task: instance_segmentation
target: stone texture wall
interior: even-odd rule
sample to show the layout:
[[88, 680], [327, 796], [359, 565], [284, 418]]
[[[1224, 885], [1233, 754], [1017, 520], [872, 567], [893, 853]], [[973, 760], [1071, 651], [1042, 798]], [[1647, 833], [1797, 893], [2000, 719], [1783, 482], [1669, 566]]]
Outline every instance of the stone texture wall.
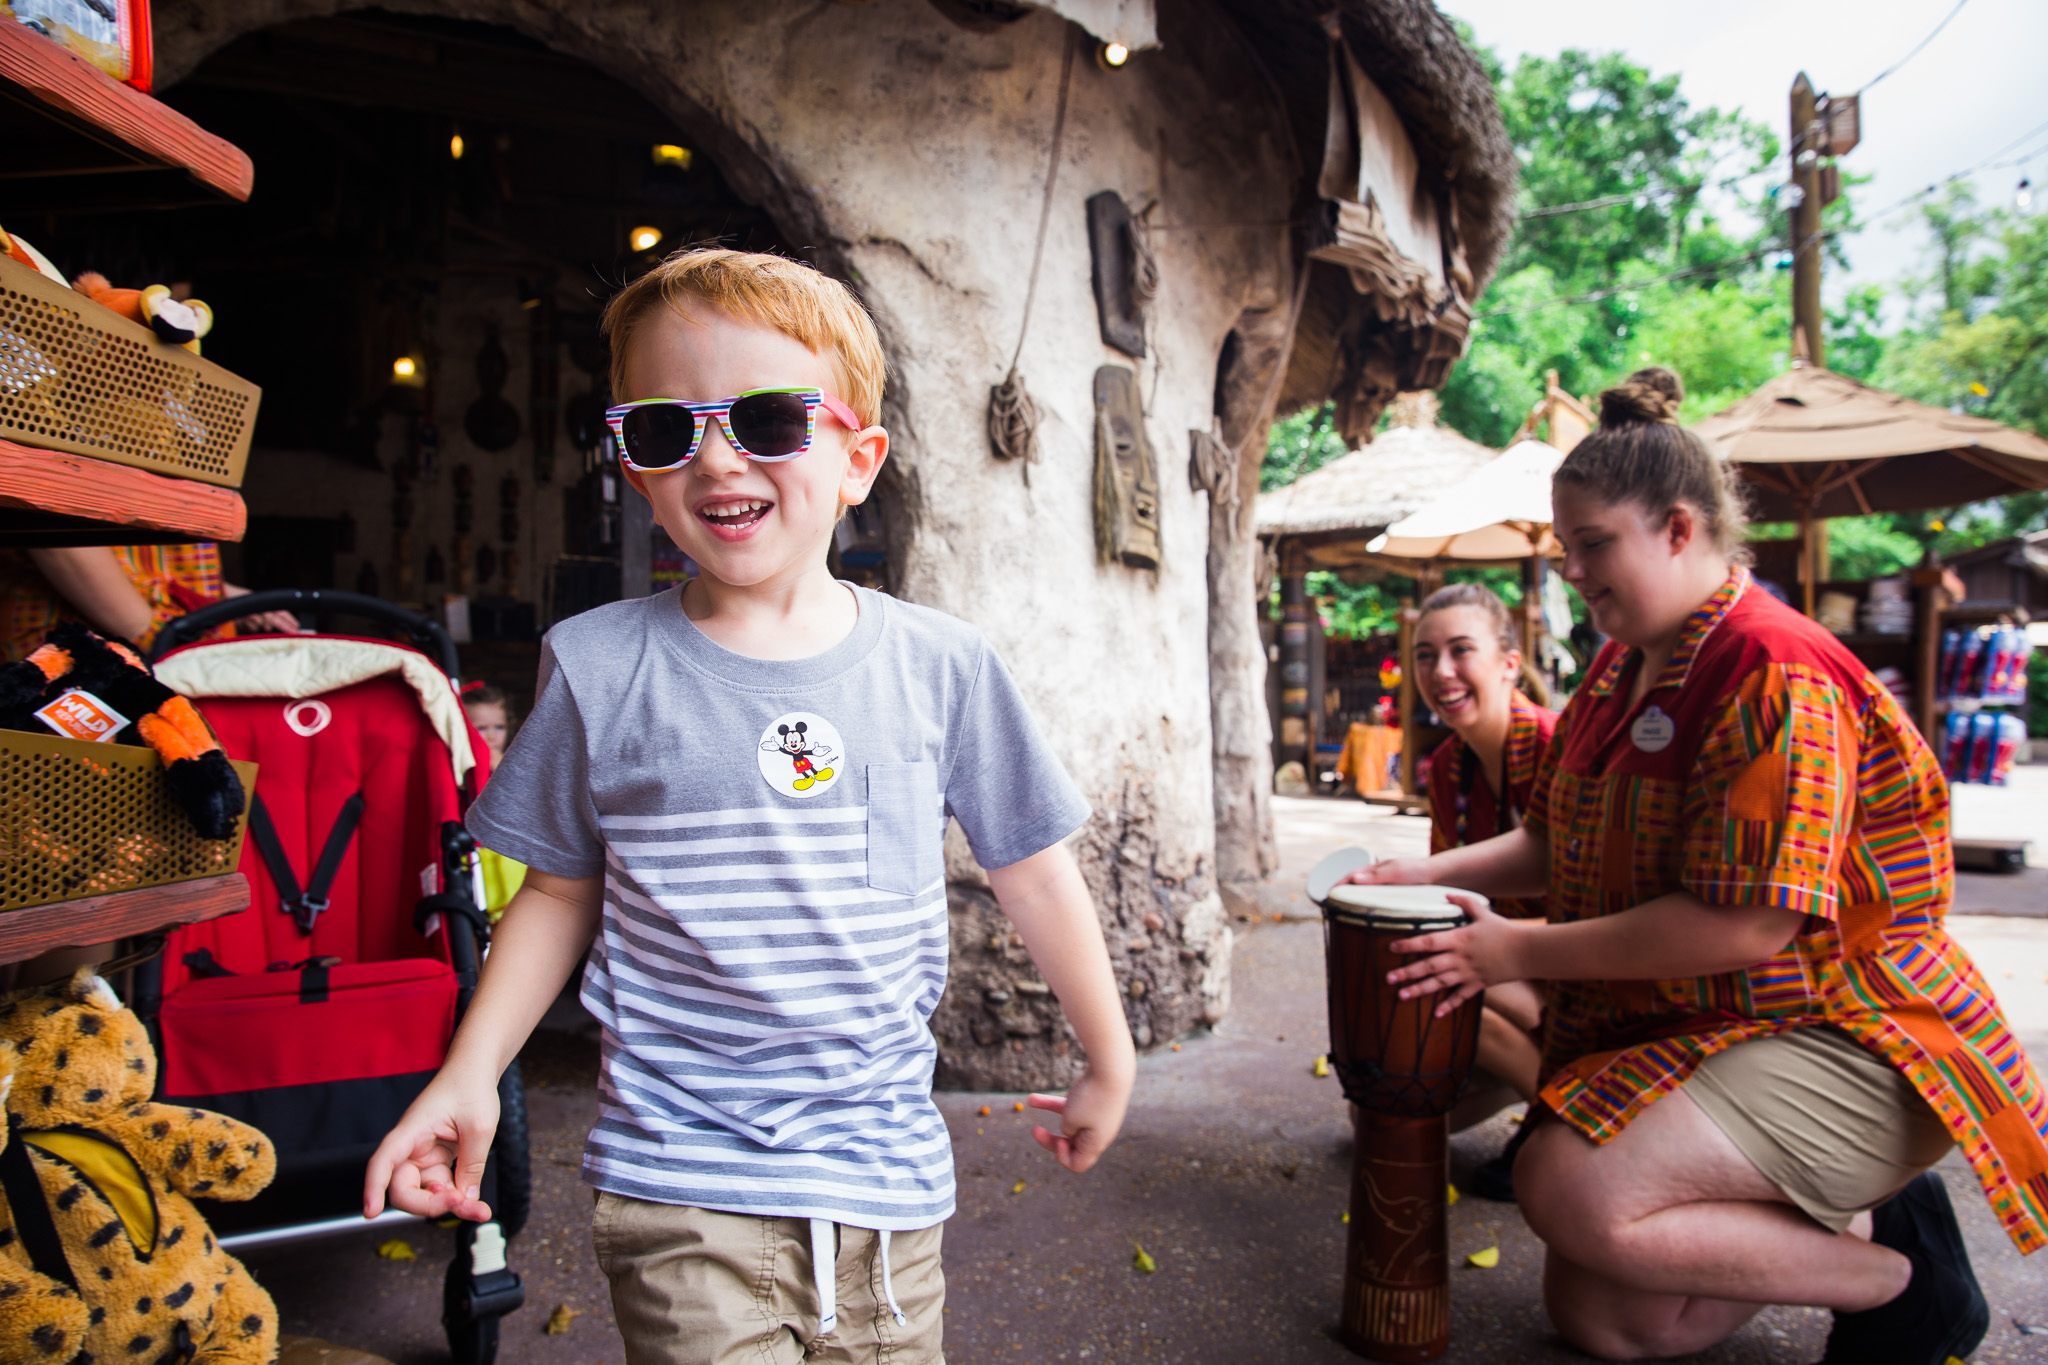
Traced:
[[[1283, 313], [1289, 282], [1284, 244], [1295, 158], [1273, 91], [1227, 22], [1200, 0], [1161, 15], [1161, 46], [1110, 72], [1090, 60], [1093, 44], [1055, 15], [1040, 11], [994, 32], [966, 32], [921, 0], [852, 4], [765, 0], [587, 4], [561, 0], [382, 0], [391, 9], [506, 24], [618, 76], [670, 112], [741, 194], [773, 214], [786, 240], [813, 244], [817, 263], [853, 282], [877, 317], [891, 356], [889, 507], [901, 595], [976, 622], [1008, 661], [1057, 749], [1096, 809], [1074, 845], [1099, 906], [1138, 1041], [1156, 1046], [1226, 1010], [1229, 932], [1218, 894], [1210, 652], [1210, 507], [1187, 482], [1188, 429], [1211, 426], [1222, 341], [1246, 313]], [[954, 987], [935, 1021], [947, 1083], [981, 1086], [1059, 1085], [1073, 1073], [1073, 1041], [962, 848], [953, 849]], [[1104, 363], [1135, 367], [1160, 474], [1164, 561], [1158, 573], [1097, 565], [1092, 524], [1093, 370]], [[1162, 287], [1150, 315], [1151, 358], [1133, 362], [1098, 339], [1083, 202], [1105, 188], [1152, 212]], [[1039, 292], [1020, 368], [1041, 412], [1040, 461], [1029, 471], [990, 458], [983, 428], [987, 398], [1016, 344], [1044, 181], [1063, 43], [1081, 43]], [[347, 7], [324, 0], [158, 0], [158, 62], [167, 85], [243, 31]]]

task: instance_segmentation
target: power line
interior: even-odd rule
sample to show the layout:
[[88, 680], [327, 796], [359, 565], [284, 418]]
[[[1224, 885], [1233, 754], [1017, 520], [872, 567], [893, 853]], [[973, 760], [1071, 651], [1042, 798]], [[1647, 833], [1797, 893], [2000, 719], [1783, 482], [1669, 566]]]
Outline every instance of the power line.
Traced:
[[[1575, 295], [1561, 296], [1527, 305], [1499, 309], [1473, 316], [1478, 321], [1600, 300], [1649, 287], [1710, 274], [1753, 263], [1785, 250], [1774, 246], [1674, 271], [1660, 276], [1609, 286]], [[2023, 164], [2048, 150], [2048, 144], [2002, 163], [1996, 159], [2048, 130], [2047, 121], [2014, 139], [1971, 166], [1948, 175], [1870, 215], [1865, 221], [1871, 224], [1938, 191], [1942, 186], [1956, 182], [1980, 171], [2004, 165]], [[1839, 234], [1832, 229], [1816, 234], [1813, 240], [1827, 241]], [[1805, 241], [1793, 251], [1802, 250], [1813, 242]]]
[[1969, 0], [1959, 0], [1956, 4], [1926, 37], [1903, 57], [1860, 87], [1858, 93], [1868, 90], [1900, 69], [1914, 58], [1938, 36], [1967, 4]]
[[[1523, 220], [1542, 218], [1629, 204], [1642, 200], [1698, 193], [1708, 186], [1702, 185], [1665, 186], [1605, 196], [1583, 201], [1526, 210], [1518, 215]], [[1741, 176], [1731, 177], [1715, 183], [1713, 188], [1726, 189], [1761, 176], [1775, 173], [1776, 168], [1764, 167]]]

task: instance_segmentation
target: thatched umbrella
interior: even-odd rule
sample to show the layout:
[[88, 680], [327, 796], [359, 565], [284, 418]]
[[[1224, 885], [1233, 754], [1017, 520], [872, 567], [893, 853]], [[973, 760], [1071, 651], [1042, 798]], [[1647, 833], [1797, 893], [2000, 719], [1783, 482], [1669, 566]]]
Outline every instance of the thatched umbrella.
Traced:
[[1755, 489], [1755, 511], [1764, 520], [1797, 520], [1801, 529], [1801, 567], [1805, 610], [1812, 615], [1815, 590], [1810, 525], [1818, 518], [1947, 507], [2048, 486], [2048, 441], [1984, 418], [1954, 413], [1880, 390], [1817, 366], [1798, 364], [1731, 407], [1695, 424]]
[[1285, 575], [1317, 568], [1346, 568], [1367, 563], [1368, 543], [1391, 525], [1423, 507], [1449, 487], [1494, 459], [1495, 451], [1435, 422], [1436, 404], [1432, 393], [1403, 395], [1395, 409], [1395, 424], [1366, 445], [1287, 485], [1259, 496], [1255, 513], [1258, 535], [1275, 543]]

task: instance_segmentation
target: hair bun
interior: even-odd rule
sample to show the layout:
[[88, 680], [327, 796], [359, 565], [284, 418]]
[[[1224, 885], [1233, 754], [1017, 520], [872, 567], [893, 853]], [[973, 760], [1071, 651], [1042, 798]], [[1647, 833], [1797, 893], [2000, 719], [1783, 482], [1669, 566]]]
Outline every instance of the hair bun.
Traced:
[[1662, 367], [1650, 367], [1635, 372], [1620, 384], [1602, 392], [1600, 399], [1600, 425], [1606, 427], [1637, 423], [1675, 422], [1684, 397], [1683, 384], [1675, 373]]

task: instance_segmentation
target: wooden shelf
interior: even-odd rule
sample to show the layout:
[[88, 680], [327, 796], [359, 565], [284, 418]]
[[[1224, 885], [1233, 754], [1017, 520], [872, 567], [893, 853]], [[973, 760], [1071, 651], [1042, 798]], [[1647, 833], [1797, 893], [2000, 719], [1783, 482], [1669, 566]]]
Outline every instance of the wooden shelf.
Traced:
[[246, 530], [247, 512], [241, 496], [233, 490], [76, 455], [50, 451], [0, 440], [0, 546], [158, 543], [203, 540], [239, 542]]
[[35, 906], [0, 914], [0, 963], [22, 961], [57, 948], [89, 946], [234, 914], [247, 908], [251, 898], [247, 879], [237, 872], [193, 881]]
[[247, 200], [253, 183], [253, 163], [244, 152], [151, 97], [113, 79], [87, 61], [23, 25], [0, 22], [0, 138], [9, 149], [7, 168], [0, 176], [0, 210], [14, 219], [36, 212], [101, 211]]

